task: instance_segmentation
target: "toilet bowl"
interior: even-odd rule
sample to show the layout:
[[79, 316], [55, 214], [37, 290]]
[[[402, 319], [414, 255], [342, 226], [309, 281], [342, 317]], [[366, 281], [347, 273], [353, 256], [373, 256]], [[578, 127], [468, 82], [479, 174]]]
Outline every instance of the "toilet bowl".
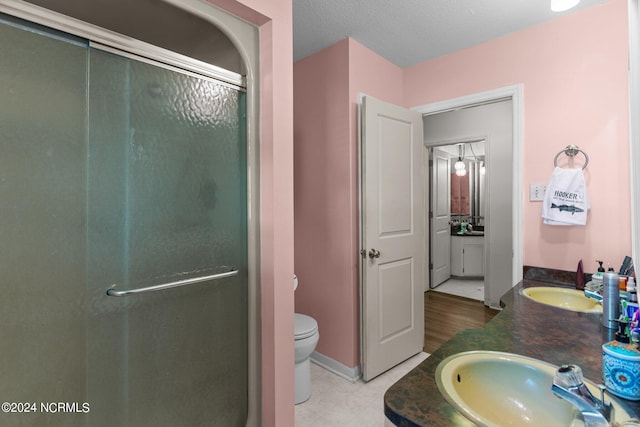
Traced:
[[318, 326], [316, 320], [309, 316], [295, 313], [295, 341], [294, 345], [295, 351], [295, 404], [301, 403], [309, 399], [311, 392], [310, 356], [314, 350], [319, 340], [319, 335]]

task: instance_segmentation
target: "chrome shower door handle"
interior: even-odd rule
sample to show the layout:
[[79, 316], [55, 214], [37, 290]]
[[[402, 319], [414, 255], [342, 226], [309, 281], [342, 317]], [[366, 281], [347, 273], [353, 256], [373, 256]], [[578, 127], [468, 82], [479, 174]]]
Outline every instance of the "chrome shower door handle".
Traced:
[[371, 249], [368, 254], [368, 255], [370, 259], [379, 258], [381, 254], [380, 255], [380, 251], [373, 249]]
[[176, 281], [167, 283], [164, 284], [119, 291], [115, 289], [114, 290], [115, 284], [106, 291], [107, 295], [115, 297], [120, 297], [167, 289], [189, 285], [206, 281], [225, 278], [237, 275], [238, 273], [238, 269], [234, 267], [230, 267], [229, 271], [221, 273]]

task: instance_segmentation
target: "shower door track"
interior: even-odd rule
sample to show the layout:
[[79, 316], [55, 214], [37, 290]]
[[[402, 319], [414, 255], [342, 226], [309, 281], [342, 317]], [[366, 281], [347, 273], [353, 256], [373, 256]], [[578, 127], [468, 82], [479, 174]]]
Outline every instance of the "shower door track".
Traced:
[[190, 72], [199, 77], [207, 77], [226, 84], [238, 90], [246, 90], [247, 84], [245, 76], [200, 60], [195, 59], [152, 44], [128, 37], [115, 32], [59, 13], [33, 4], [11, 0], [5, 0], [0, 3], [0, 12], [88, 40], [91, 47], [95, 47], [128, 57], [149, 62], [156, 65], [160, 64], [175, 71]]
[[116, 55], [162, 68], [201, 79], [212, 81], [218, 84], [220, 84], [242, 92], [246, 92], [246, 88], [242, 86], [225, 81], [215, 77], [191, 70], [185, 67], [179, 67], [162, 61], [162, 60], [144, 56], [97, 42], [89, 39], [89, 47], [111, 53]]

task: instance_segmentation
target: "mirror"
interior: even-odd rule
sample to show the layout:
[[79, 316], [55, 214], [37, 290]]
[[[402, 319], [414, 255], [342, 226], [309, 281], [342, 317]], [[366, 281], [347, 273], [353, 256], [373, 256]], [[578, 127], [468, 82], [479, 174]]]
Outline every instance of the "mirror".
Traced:
[[[459, 144], [448, 147], [457, 150], [457, 155], [451, 150], [447, 150], [455, 156], [450, 157], [451, 169], [450, 193], [451, 199], [451, 215], [461, 217], [457, 219], [465, 219], [476, 226], [484, 226], [485, 194], [485, 159], [484, 155], [485, 141], [469, 143]], [[460, 162], [464, 163], [464, 170]]]

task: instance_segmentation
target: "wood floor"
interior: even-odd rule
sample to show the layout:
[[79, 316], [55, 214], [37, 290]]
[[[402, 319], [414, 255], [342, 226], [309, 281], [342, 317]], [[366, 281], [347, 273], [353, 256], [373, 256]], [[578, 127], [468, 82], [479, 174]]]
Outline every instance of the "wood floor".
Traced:
[[424, 352], [432, 353], [443, 344], [459, 332], [466, 329], [480, 329], [500, 311], [485, 306], [484, 302], [434, 291], [424, 293], [425, 329]]

